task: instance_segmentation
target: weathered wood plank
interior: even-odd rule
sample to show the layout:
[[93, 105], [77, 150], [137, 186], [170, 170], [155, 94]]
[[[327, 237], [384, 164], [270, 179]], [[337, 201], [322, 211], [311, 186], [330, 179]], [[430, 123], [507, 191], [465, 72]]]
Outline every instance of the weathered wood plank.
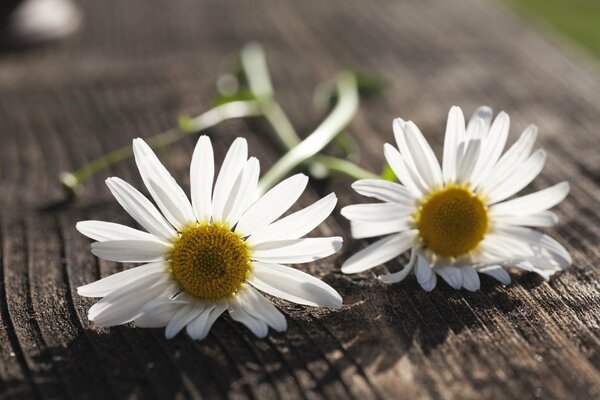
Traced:
[[[474, 1], [365, 2], [350, 0], [290, 2], [152, 1], [82, 1], [88, 19], [81, 34], [57, 46], [0, 56], [0, 258], [2, 266], [0, 295], [0, 398], [233, 398], [237, 399], [414, 398], [565, 398], [594, 399], [600, 397], [600, 218], [596, 212], [600, 196], [600, 173], [597, 153], [600, 148], [600, 78], [594, 65], [559, 48], [494, 2]], [[562, 224], [548, 231], [566, 245], [574, 258], [574, 267], [547, 283], [530, 274], [515, 275], [514, 284], [505, 288], [483, 277], [480, 293], [457, 292], [442, 284], [431, 294], [424, 293], [413, 278], [389, 287], [377, 283], [374, 271], [347, 277], [338, 271], [343, 260], [367, 243], [348, 238], [348, 222], [335, 212], [320, 229], [320, 234], [344, 233], [345, 245], [342, 253], [321, 263], [297, 266], [324, 279], [341, 292], [345, 300], [343, 311], [316, 310], [276, 301], [288, 319], [289, 331], [260, 340], [227, 317], [217, 322], [207, 340], [196, 344], [183, 335], [167, 342], [159, 330], [93, 328], [86, 315], [94, 300], [77, 296], [76, 287], [120, 270], [125, 266], [98, 260], [89, 253], [89, 241], [76, 232], [73, 225], [80, 219], [101, 219], [131, 223], [110, 196], [102, 181], [111, 174], [142, 185], [132, 162], [122, 163], [91, 179], [83, 198], [71, 205], [59, 205], [64, 196], [56, 178], [60, 171], [72, 169], [139, 136], [145, 137], [174, 126], [178, 113], [200, 113], [211, 104], [216, 76], [232, 64], [237, 50], [250, 39], [265, 43], [278, 97], [300, 133], [309, 132], [323, 117], [312, 110], [312, 87], [344, 67], [374, 72], [385, 81], [387, 89], [381, 97], [365, 100], [350, 129], [361, 150], [360, 164], [376, 172], [382, 167], [382, 143], [392, 140], [391, 121], [396, 115], [415, 120], [440, 155], [447, 109], [457, 103], [468, 112], [483, 102], [510, 114], [513, 124], [511, 142], [528, 123], [540, 125], [540, 145], [548, 149], [548, 163], [534, 189], [568, 179], [572, 187], [570, 197], [556, 208]], [[212, 131], [218, 162], [234, 136], [245, 135], [264, 172], [284, 150], [265, 123], [228, 122]], [[312, 184], [300, 203], [305, 205], [334, 190], [341, 206], [363, 200], [349, 189], [350, 180], [342, 177]], [[188, 167], [194, 140], [190, 138], [161, 153], [175, 177], [189, 187]], [[395, 261], [375, 272], [398, 269], [401, 262]]]

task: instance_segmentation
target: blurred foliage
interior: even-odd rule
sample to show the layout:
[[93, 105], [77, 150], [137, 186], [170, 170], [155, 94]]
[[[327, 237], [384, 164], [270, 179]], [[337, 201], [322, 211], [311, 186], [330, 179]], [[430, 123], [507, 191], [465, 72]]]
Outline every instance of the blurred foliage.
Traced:
[[600, 57], [600, 0], [506, 0], [514, 9], [529, 18], [543, 21], [569, 37], [576, 42], [590, 50], [596, 57]]

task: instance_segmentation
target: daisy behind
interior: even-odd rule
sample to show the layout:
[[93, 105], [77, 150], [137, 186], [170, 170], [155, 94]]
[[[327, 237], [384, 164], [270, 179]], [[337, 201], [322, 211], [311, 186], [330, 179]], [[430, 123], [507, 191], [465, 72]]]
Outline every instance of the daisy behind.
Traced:
[[505, 267], [515, 267], [538, 273], [546, 279], [571, 264], [571, 257], [561, 244], [550, 237], [531, 228], [553, 226], [559, 221], [557, 215], [548, 210], [563, 200], [570, 190], [567, 181], [525, 196], [509, 199], [530, 184], [542, 170], [547, 156], [543, 150], [532, 151], [538, 129], [531, 124], [516, 142], [503, 154], [509, 131], [510, 120], [503, 111], [492, 121], [492, 110], [484, 105], [476, 111], [466, 126], [460, 107], [452, 107], [448, 116], [441, 167], [423, 135], [413, 122], [396, 119], [393, 126], [397, 147], [385, 143], [384, 156], [400, 183], [374, 179], [356, 181], [351, 187], [360, 194], [382, 202], [346, 206], [341, 214], [350, 220], [352, 237], [359, 238], [385, 236], [349, 258], [342, 267], [343, 273], [357, 273], [369, 270], [410, 250], [410, 261], [398, 272], [378, 277], [385, 283], [400, 282], [413, 270], [423, 290], [430, 291], [435, 288], [438, 275], [454, 288], [475, 291], [480, 288], [479, 273], [490, 275], [505, 285], [512, 281]]
[[191, 202], [143, 139], [134, 139], [133, 146], [136, 163], [144, 183], [157, 206], [133, 187], [119, 178], [108, 178], [106, 183], [118, 202], [145, 231], [105, 221], [81, 221], [76, 228], [83, 234], [98, 242], [92, 243], [92, 253], [102, 259], [119, 262], [145, 264], [115, 274], [78, 288], [81, 296], [103, 298], [90, 308], [88, 318], [98, 326], [112, 326], [131, 322], [140, 327], [165, 327], [165, 337], [171, 338], [184, 329], [192, 339], [204, 339], [217, 318], [225, 311], [235, 320], [245, 325], [258, 337], [266, 337], [269, 327], [277, 331], [285, 331], [287, 326], [285, 317], [260, 291], [298, 304], [336, 308], [341, 308], [342, 299], [334, 289], [320, 280], [296, 269], [281, 265], [311, 262], [332, 255], [342, 247], [341, 237], [320, 237], [302, 238], [328, 217], [338, 201], [333, 193], [305, 208], [280, 218], [298, 199], [309, 179], [300, 173], [283, 181], [260, 197], [258, 192], [259, 162], [254, 156], [249, 158], [246, 139], [237, 138], [229, 149], [214, 183], [214, 157], [210, 138], [201, 136], [195, 148], [190, 169]]

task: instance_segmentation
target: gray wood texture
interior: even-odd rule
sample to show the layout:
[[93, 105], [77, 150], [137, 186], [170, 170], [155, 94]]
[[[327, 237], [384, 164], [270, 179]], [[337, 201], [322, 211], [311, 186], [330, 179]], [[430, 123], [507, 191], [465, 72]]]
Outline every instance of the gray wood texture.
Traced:
[[[597, 213], [600, 196], [600, 77], [597, 66], [561, 48], [493, 1], [371, 1], [237, 1], [84, 0], [81, 4], [86, 20], [81, 33], [56, 46], [0, 54], [0, 399], [54, 399], [155, 398], [314, 399], [337, 398], [471, 399], [492, 398], [596, 399], [600, 397], [600, 218]], [[430, 295], [422, 291], [413, 277], [389, 287], [376, 282], [374, 271], [347, 277], [339, 271], [342, 261], [367, 243], [350, 239], [347, 224], [337, 209], [318, 233], [345, 234], [344, 251], [319, 263], [299, 266], [332, 284], [345, 297], [344, 309], [336, 312], [276, 302], [289, 320], [289, 330], [258, 341], [248, 330], [226, 318], [219, 319], [206, 341], [195, 342], [183, 335], [166, 342], [162, 330], [124, 328], [96, 329], [85, 318], [93, 300], [77, 296], [76, 287], [120, 270], [125, 266], [97, 260], [89, 251], [89, 241], [74, 230], [76, 220], [100, 219], [131, 223], [103, 184], [105, 176], [119, 176], [141, 187], [133, 162], [121, 163], [88, 181], [86, 193], [76, 203], [60, 205], [64, 195], [56, 176], [62, 171], [75, 169], [107, 151], [174, 126], [178, 113], [198, 114], [211, 106], [216, 75], [228, 68], [242, 45], [251, 39], [265, 44], [278, 97], [300, 133], [308, 133], [324, 117], [313, 110], [311, 99], [313, 86], [345, 67], [369, 71], [382, 77], [387, 87], [382, 96], [364, 101], [350, 128], [363, 153], [359, 164], [376, 172], [382, 167], [382, 143], [392, 140], [391, 120], [397, 116], [415, 120], [440, 155], [447, 110], [455, 103], [469, 113], [482, 103], [508, 112], [512, 119], [511, 142], [529, 122], [540, 126], [539, 146], [548, 149], [548, 164], [533, 186], [536, 190], [567, 179], [572, 185], [570, 197], [556, 208], [561, 224], [549, 230], [573, 255], [574, 265], [547, 283], [532, 274], [513, 274], [514, 284], [505, 288], [484, 277], [481, 292], [456, 291], [441, 283]], [[211, 131], [219, 163], [234, 136], [245, 135], [264, 172], [285, 151], [266, 123], [228, 122]], [[334, 190], [343, 205], [364, 201], [350, 190], [347, 178], [312, 183], [300, 202], [306, 204]], [[195, 139], [187, 139], [160, 154], [176, 178], [187, 188], [189, 160]], [[399, 261], [375, 271], [398, 270]]]

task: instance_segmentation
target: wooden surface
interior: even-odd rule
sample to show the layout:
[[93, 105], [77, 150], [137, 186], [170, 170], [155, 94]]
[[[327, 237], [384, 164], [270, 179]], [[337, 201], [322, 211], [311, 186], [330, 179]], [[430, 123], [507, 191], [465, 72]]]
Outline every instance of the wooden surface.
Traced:
[[[585, 60], [564, 52], [494, 1], [429, 0], [404, 2], [330, 1], [212, 1], [84, 0], [81, 4], [87, 20], [81, 33], [59, 46], [0, 54], [0, 278], [0, 398], [233, 398], [238, 399], [415, 398], [544, 398], [598, 399], [600, 395], [600, 219], [598, 215], [600, 164], [600, 73]], [[76, 287], [119, 270], [124, 266], [98, 260], [89, 253], [89, 241], [74, 230], [75, 221], [92, 218], [131, 223], [102, 183], [107, 175], [117, 175], [141, 187], [132, 161], [121, 164], [91, 180], [83, 197], [72, 205], [60, 205], [63, 195], [57, 177], [60, 171], [73, 169], [113, 148], [174, 126], [178, 113], [196, 114], [207, 109], [215, 92], [214, 79], [229, 66], [243, 43], [253, 39], [265, 44], [279, 99], [300, 132], [307, 133], [324, 117], [313, 111], [311, 100], [313, 86], [345, 67], [377, 73], [388, 85], [383, 96], [364, 101], [351, 129], [362, 150], [361, 165], [376, 171], [381, 167], [383, 142], [392, 140], [391, 123], [395, 115], [415, 120], [440, 155], [446, 113], [456, 103], [469, 113], [482, 103], [507, 111], [512, 118], [511, 141], [530, 122], [540, 126], [540, 145], [549, 150], [548, 164], [533, 186], [536, 190], [567, 179], [572, 184], [571, 196], [556, 209], [562, 223], [549, 231], [571, 251], [575, 265], [548, 283], [531, 274], [514, 275], [514, 285], [505, 288], [484, 277], [481, 292], [454, 291], [442, 283], [430, 294], [423, 292], [413, 277], [389, 287], [378, 283], [373, 272], [347, 277], [338, 272], [343, 260], [367, 243], [346, 238], [343, 252], [316, 265], [300, 266], [333, 285], [344, 296], [345, 306], [339, 313], [276, 302], [289, 320], [289, 330], [258, 341], [248, 330], [226, 318], [219, 319], [206, 341], [194, 342], [183, 335], [166, 342], [162, 331], [129, 328], [94, 329], [85, 317], [94, 300], [77, 296]], [[235, 135], [248, 136], [251, 154], [260, 157], [264, 172], [284, 150], [266, 124], [231, 122], [212, 130], [219, 162]], [[364, 200], [349, 190], [349, 180], [342, 178], [313, 184], [301, 200], [305, 204], [335, 190], [342, 206]], [[192, 138], [162, 153], [164, 161], [187, 190]], [[348, 225], [336, 209], [320, 233], [347, 233]], [[376, 272], [399, 268], [396, 261]]]

